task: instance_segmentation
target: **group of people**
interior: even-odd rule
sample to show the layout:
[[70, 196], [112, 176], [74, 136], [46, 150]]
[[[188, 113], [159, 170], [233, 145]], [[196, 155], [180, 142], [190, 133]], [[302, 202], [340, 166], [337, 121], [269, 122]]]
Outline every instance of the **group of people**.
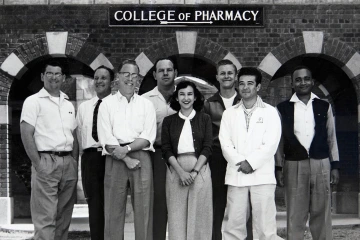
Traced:
[[[153, 75], [158, 84], [154, 89], [140, 96], [134, 92], [139, 75], [139, 68], [134, 60], [125, 60], [115, 73], [105, 65], [95, 69], [94, 80], [96, 96], [80, 105], [76, 115], [72, 104], [60, 89], [65, 79], [64, 68], [57, 62], [48, 62], [40, 75], [45, 87], [25, 100], [21, 117], [21, 136], [26, 151], [32, 162], [32, 175], [31, 210], [35, 231], [35, 239], [67, 239], [72, 212], [76, 197], [77, 161], [81, 155], [81, 170], [84, 194], [88, 204], [91, 239], [123, 240], [127, 197], [130, 192], [134, 213], [135, 239], [140, 240], [165, 240], [167, 228], [169, 240], [219, 240], [252, 239], [252, 227], [256, 230], [260, 239], [276, 239], [276, 218], [275, 191], [276, 185], [285, 186], [287, 209], [287, 239], [303, 239], [307, 219], [310, 214], [310, 228], [314, 239], [332, 239], [330, 205], [330, 185], [339, 182], [339, 160], [333, 115], [330, 104], [320, 99], [311, 92], [314, 82], [310, 68], [301, 65], [292, 72], [292, 86], [295, 92], [291, 99], [280, 104], [275, 108], [264, 102], [258, 94], [261, 87], [262, 76], [258, 69], [251, 67], [244, 67], [239, 70], [230, 60], [218, 61], [216, 78], [220, 87], [218, 92], [206, 101], [193, 82], [183, 80], [175, 86], [175, 79], [178, 75], [176, 64], [171, 58], [163, 58], [156, 61]], [[111, 83], [116, 77], [119, 89], [115, 94], [111, 94]]]

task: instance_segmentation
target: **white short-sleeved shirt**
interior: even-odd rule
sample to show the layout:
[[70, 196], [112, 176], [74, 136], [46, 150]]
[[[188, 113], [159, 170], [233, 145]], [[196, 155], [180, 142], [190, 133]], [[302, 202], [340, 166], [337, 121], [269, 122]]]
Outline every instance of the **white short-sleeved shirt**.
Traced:
[[136, 138], [141, 138], [149, 141], [150, 146], [142, 150], [147, 150], [154, 151], [153, 145], [156, 135], [156, 114], [152, 103], [144, 97], [140, 96], [135, 93], [129, 103], [125, 97], [119, 91], [114, 95], [110, 96], [101, 103], [99, 108], [97, 125], [99, 141], [104, 148], [103, 150], [103, 154], [107, 154], [105, 147], [107, 145], [118, 145], [133, 142]]
[[[93, 147], [100, 147], [101, 145], [100, 143], [95, 141], [92, 136], [93, 120], [93, 118], [94, 110], [99, 99], [97, 96], [96, 96], [91, 99], [82, 103], [79, 107], [78, 110], [76, 118], [78, 129], [78, 134], [77, 136], [80, 141], [81, 145], [80, 148], [81, 150]], [[110, 96], [108, 96], [102, 99], [103, 101], [107, 98]]]
[[35, 127], [34, 137], [38, 152], [39, 151], [72, 151], [74, 138], [72, 134], [76, 127], [75, 112], [73, 104], [67, 100], [68, 96], [62, 92], [60, 92], [60, 103], [59, 98], [53, 97], [43, 88], [37, 93], [30, 96], [25, 100], [22, 111], [20, 122], [24, 121]]

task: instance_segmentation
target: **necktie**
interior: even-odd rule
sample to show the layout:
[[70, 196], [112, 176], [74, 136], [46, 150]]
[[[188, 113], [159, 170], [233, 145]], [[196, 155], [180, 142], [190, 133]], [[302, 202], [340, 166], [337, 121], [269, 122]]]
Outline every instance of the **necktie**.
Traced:
[[98, 142], [97, 126], [97, 122], [98, 110], [100, 105], [102, 101], [103, 100], [99, 99], [95, 107], [93, 115], [93, 119], [92, 132], [92, 136], [95, 141]]

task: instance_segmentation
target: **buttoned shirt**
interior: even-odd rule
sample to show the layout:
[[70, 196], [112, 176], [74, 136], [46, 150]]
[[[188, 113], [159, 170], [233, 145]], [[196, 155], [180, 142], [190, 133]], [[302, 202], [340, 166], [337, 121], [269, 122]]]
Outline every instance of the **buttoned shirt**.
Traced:
[[265, 108], [265, 106], [262, 100], [258, 95], [257, 98], [257, 99], [253, 107], [249, 109], [246, 108], [243, 102], [243, 100], [242, 99], [237, 107], [241, 106], [243, 108], [245, 117], [247, 130], [249, 129], [249, 125], [250, 119], [253, 113], [257, 107]]
[[178, 154], [186, 153], [190, 153], [195, 152], [193, 135], [192, 126], [191, 128], [190, 120], [193, 119], [196, 114], [196, 112], [197, 111], [193, 110], [192, 111], [188, 117], [184, 116], [181, 112], [180, 110], [178, 114], [180, 116], [179, 117], [185, 120], [180, 136], [178, 146]]
[[[95, 147], [99, 147], [101, 146], [100, 142], [96, 142], [93, 138], [92, 136], [93, 120], [93, 116], [95, 107], [99, 99], [97, 96], [96, 96], [91, 99], [80, 104], [76, 118], [77, 123], [78, 127], [77, 129], [78, 133], [78, 137], [80, 144], [80, 151], [81, 151], [88, 148]], [[109, 96], [106, 97], [101, 100], [106, 100]]]
[[[315, 120], [314, 116], [312, 103], [315, 98], [319, 97], [312, 93], [307, 104], [303, 103], [297, 96], [295, 92], [289, 101], [294, 103], [294, 133], [297, 138], [301, 144], [307, 151], [308, 153], [315, 133]], [[329, 107], [327, 114], [327, 121], [326, 125], [328, 134], [328, 141], [330, 152], [330, 157], [332, 161], [338, 161], [339, 157], [337, 143], [336, 138], [335, 123], [332, 111], [331, 104]]]
[[98, 135], [100, 143], [104, 147], [103, 154], [107, 154], [105, 149], [105, 145], [116, 145], [130, 143], [139, 138], [144, 139], [149, 141], [150, 145], [142, 150], [149, 150], [154, 151], [153, 145], [156, 135], [156, 114], [152, 103], [145, 98], [134, 93], [129, 102], [119, 91], [115, 94], [110, 96], [101, 103], [98, 114]]
[[159, 92], [158, 87], [155, 87], [154, 89], [142, 95], [144, 97], [152, 102], [156, 112], [156, 117], [157, 131], [155, 143], [156, 146], [161, 146], [161, 133], [163, 120], [165, 117], [176, 113], [170, 106], [170, 105], [165, 99], [161, 93]]
[[38, 151], [72, 151], [74, 138], [72, 134], [76, 127], [75, 112], [73, 104], [67, 100], [68, 96], [62, 92], [60, 92], [60, 98], [52, 97], [44, 87], [37, 93], [30, 96], [25, 100], [22, 111], [20, 122], [24, 121], [35, 127], [34, 137], [36, 145]]

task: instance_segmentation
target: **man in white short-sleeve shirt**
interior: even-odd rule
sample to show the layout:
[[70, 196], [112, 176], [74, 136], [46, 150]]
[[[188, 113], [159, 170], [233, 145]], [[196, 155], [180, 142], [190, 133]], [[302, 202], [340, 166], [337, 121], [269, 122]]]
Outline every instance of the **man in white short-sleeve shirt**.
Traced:
[[105, 164], [105, 156], [102, 155], [102, 150], [101, 145], [98, 139], [97, 128], [98, 109], [100, 105], [111, 93], [111, 83], [114, 79], [114, 72], [109, 68], [102, 65], [95, 70], [94, 77], [94, 84], [96, 96], [89, 100], [84, 102], [79, 106], [77, 116], [76, 118], [78, 126], [77, 130], [81, 157], [81, 173], [83, 189], [86, 200], [88, 204], [89, 216], [89, 222], [91, 239], [102, 240], [104, 239], [104, 186]]
[[46, 240], [59, 239], [63, 240], [67, 239], [69, 225], [70, 225], [73, 207], [76, 200], [77, 168], [78, 148], [75, 131], [76, 126], [75, 115], [75, 110], [67, 95], [60, 91], [61, 86], [65, 79], [63, 68], [58, 62], [53, 61], [46, 64], [41, 74], [41, 79], [44, 83], [44, 87], [37, 93], [27, 98], [24, 103], [20, 123], [22, 141], [26, 151], [32, 163], [32, 176], [31, 209], [32, 219], [35, 229], [35, 239], [42, 239]]

